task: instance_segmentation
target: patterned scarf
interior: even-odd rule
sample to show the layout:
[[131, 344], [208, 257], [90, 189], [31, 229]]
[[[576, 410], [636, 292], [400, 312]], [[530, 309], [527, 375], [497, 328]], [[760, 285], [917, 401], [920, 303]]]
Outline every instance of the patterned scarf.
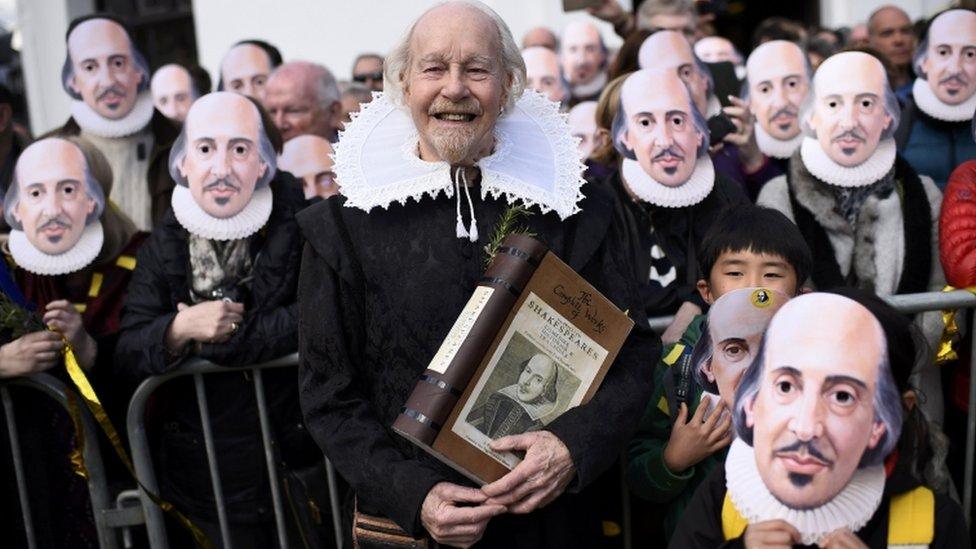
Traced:
[[225, 241], [212, 240], [196, 236], [189, 233], [189, 248], [192, 279], [192, 299], [194, 303], [229, 298], [239, 302], [238, 288], [248, 285], [251, 277], [252, 261], [249, 252], [249, 238]]
[[868, 197], [874, 195], [880, 200], [887, 198], [894, 189], [894, 179], [895, 169], [894, 164], [886, 175], [874, 183], [860, 187], [844, 187], [832, 185], [826, 185], [833, 192], [835, 199], [835, 211], [847, 220], [851, 226], [855, 227], [862, 206]]

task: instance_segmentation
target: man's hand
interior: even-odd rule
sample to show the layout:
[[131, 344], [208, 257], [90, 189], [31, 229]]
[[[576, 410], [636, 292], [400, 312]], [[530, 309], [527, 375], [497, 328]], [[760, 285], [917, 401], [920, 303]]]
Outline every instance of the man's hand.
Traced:
[[800, 535], [796, 528], [784, 520], [771, 520], [748, 525], [743, 536], [744, 546], [748, 549], [756, 548], [771, 549], [791, 549], [793, 545], [799, 543]]
[[834, 531], [829, 534], [819, 542], [819, 546], [825, 549], [867, 549], [868, 547], [865, 543], [847, 528], [841, 528]]
[[723, 141], [736, 145], [739, 149], [740, 159], [747, 173], [753, 173], [761, 167], [764, 159], [762, 153], [759, 149], [754, 136], [754, 119], [750, 110], [748, 101], [730, 95], [728, 98], [732, 105], [723, 108], [723, 112], [728, 116], [736, 127], [736, 131], [725, 136]]
[[672, 322], [661, 336], [663, 344], [669, 344], [677, 342], [681, 337], [694, 318], [702, 312], [701, 308], [693, 303], [686, 301], [681, 305], [676, 313]]
[[207, 301], [191, 306], [182, 303], [178, 303], [178, 312], [171, 324], [166, 335], [166, 346], [171, 351], [181, 351], [188, 342], [193, 341], [208, 343], [218, 343], [228, 340], [238, 328], [243, 319], [244, 308], [243, 304], [224, 301]]
[[[459, 547], [469, 547], [480, 539], [489, 520], [493, 517], [504, 513], [507, 509], [502, 505], [486, 503], [487, 497], [482, 491], [446, 482], [439, 482], [429, 491], [423, 502], [421, 509], [421, 523], [434, 540], [441, 544]], [[472, 504], [468, 506], [458, 505], [459, 503]]]
[[87, 370], [94, 364], [97, 353], [97, 342], [88, 334], [83, 325], [82, 318], [73, 304], [66, 300], [58, 300], [48, 303], [42, 320], [47, 326], [63, 335], [73, 348], [77, 361], [82, 368]]
[[688, 406], [682, 402], [668, 442], [663, 454], [664, 463], [672, 473], [678, 474], [693, 466], [716, 451], [729, 445], [732, 441], [731, 430], [732, 419], [731, 414], [725, 413], [726, 406], [720, 401], [706, 420], [705, 415], [709, 403], [702, 400], [690, 421], [688, 421]]
[[58, 364], [63, 348], [63, 342], [59, 334], [47, 330], [27, 334], [7, 344], [0, 347], [0, 378], [12, 377], [31, 374], [47, 370]]
[[522, 434], [503, 437], [490, 443], [490, 448], [498, 452], [515, 451], [525, 451], [525, 458], [510, 472], [498, 480], [482, 487], [482, 491], [490, 497], [489, 502], [506, 506], [509, 512], [520, 514], [529, 513], [548, 504], [562, 493], [575, 475], [576, 471], [569, 450], [561, 440], [549, 431], [535, 431]]

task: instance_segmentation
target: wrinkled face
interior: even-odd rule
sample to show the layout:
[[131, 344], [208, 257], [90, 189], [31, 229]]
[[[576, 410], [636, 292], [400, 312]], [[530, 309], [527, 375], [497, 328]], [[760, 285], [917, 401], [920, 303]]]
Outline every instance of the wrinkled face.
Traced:
[[550, 100], [559, 103], [565, 99], [566, 91], [562, 84], [558, 56], [550, 49], [539, 47], [525, 49], [522, 53], [526, 65], [527, 79], [527, 86], [540, 92]]
[[865, 452], [878, 444], [885, 431], [884, 423], [876, 420], [873, 402], [885, 340], [876, 320], [866, 309], [847, 299], [836, 296], [825, 304], [790, 308], [798, 299], [785, 306], [771, 324], [767, 336], [767, 345], [758, 394], [745, 408], [746, 424], [752, 428], [756, 463], [764, 483], [778, 500], [793, 508], [808, 509], [823, 505], [839, 493], [853, 476]]
[[795, 270], [786, 259], [778, 255], [756, 253], [750, 250], [731, 251], [727, 250], [720, 254], [709, 274], [707, 292], [704, 297], [707, 302], [712, 303], [727, 293], [741, 288], [762, 287], [777, 291], [788, 296], [796, 295], [798, 288], [797, 276]]
[[330, 112], [322, 106], [311, 83], [292, 73], [276, 73], [267, 83], [263, 104], [286, 142], [300, 135], [318, 135], [324, 137], [330, 136], [332, 131]]
[[596, 146], [597, 132], [596, 113], [597, 103], [592, 101], [586, 101], [578, 104], [570, 110], [569, 117], [569, 123], [573, 136], [580, 140], [578, 148], [581, 161], [588, 159]]
[[166, 65], [158, 70], [153, 76], [151, 83], [151, 89], [155, 107], [169, 119], [181, 122], [185, 119], [193, 100], [193, 85], [191, 77], [188, 71], [179, 65]]
[[370, 57], [366, 57], [358, 60], [354, 65], [352, 75], [353, 81], [360, 83], [374, 91], [383, 91], [383, 63], [381, 59]]
[[115, 22], [104, 19], [93, 19], [80, 24], [72, 32], [68, 39], [67, 49], [71, 60], [73, 75], [69, 81], [69, 87], [81, 96], [86, 105], [103, 117], [114, 120], [122, 118], [131, 112], [137, 100], [139, 85], [143, 78], [148, 78], [136, 64], [132, 56], [132, 46], [126, 31]]
[[683, 34], [673, 31], [660, 31], [646, 38], [639, 51], [639, 63], [642, 68], [665, 69], [674, 71], [688, 87], [700, 112], [704, 114], [707, 108], [708, 98], [708, 80], [706, 75], [701, 72], [696, 62], [692, 48], [688, 41]]
[[13, 211], [13, 217], [20, 223], [29, 242], [37, 249], [49, 255], [62, 254], [75, 246], [84, 232], [87, 217], [96, 211], [97, 205], [86, 188], [85, 169], [86, 163], [81, 151], [69, 142], [58, 139], [45, 139], [27, 148], [18, 161], [16, 171], [16, 183], [18, 187], [18, 200]]
[[697, 149], [702, 143], [703, 137], [693, 124], [691, 101], [687, 89], [681, 80], [671, 73], [663, 71], [639, 71], [625, 81], [621, 94], [621, 105], [626, 116], [626, 132], [622, 141], [634, 154], [642, 169], [654, 180], [666, 186], [675, 187], [684, 184], [694, 171], [697, 158]]
[[291, 173], [302, 181], [304, 193], [307, 199], [317, 196], [324, 198], [337, 194], [339, 190], [336, 184], [331, 155], [333, 150], [329, 142], [325, 139], [318, 136], [307, 135], [297, 137], [287, 142], [278, 162], [278, 168]]
[[547, 386], [551, 381], [556, 372], [556, 366], [554, 362], [543, 355], [537, 355], [531, 358], [529, 362], [519, 376], [517, 391], [517, 395], [522, 402], [531, 402], [542, 396]]
[[505, 100], [505, 91], [510, 83], [502, 68], [498, 31], [489, 17], [471, 6], [449, 4], [432, 9], [419, 20], [411, 37], [409, 66], [404, 77], [404, 98], [420, 137], [421, 159], [433, 161], [446, 161], [454, 165], [469, 165], [489, 153], [494, 144], [493, 130]]
[[915, 38], [912, 22], [904, 11], [895, 7], [888, 7], [877, 12], [868, 29], [868, 45], [876, 49], [886, 56], [894, 66], [910, 65], [915, 45]]
[[272, 68], [270, 59], [267, 53], [259, 47], [251, 44], [244, 44], [232, 47], [222, 61], [221, 68], [221, 76], [225, 90], [239, 93], [263, 102], [265, 94], [265, 87]]
[[196, 102], [191, 109], [184, 126], [186, 134], [186, 153], [179, 167], [180, 173], [187, 179], [189, 188], [196, 203], [209, 215], [219, 218], [228, 218], [240, 213], [249, 202], [259, 179], [268, 169], [259, 152], [260, 117], [255, 107], [246, 99], [228, 92], [216, 92], [203, 97]]
[[833, 161], [848, 167], [860, 165], [874, 153], [884, 131], [893, 121], [884, 108], [883, 101], [886, 83], [884, 68], [878, 60], [867, 54], [856, 52], [846, 52], [831, 57], [820, 66], [814, 78], [814, 105], [809, 122], [822, 148]]
[[601, 39], [598, 29], [589, 22], [577, 22], [568, 25], [563, 35], [560, 54], [564, 75], [571, 85], [587, 84], [593, 81], [603, 69], [606, 59], [606, 55], [601, 45]]
[[799, 117], [800, 108], [810, 89], [802, 50], [792, 42], [782, 41], [772, 41], [759, 46], [750, 57], [747, 64], [747, 77], [749, 82], [750, 108], [760, 126], [773, 138], [786, 141], [795, 137], [801, 132]]
[[940, 101], [950, 105], [962, 104], [976, 93], [976, 13], [962, 10], [952, 10], [939, 16], [932, 22], [928, 34], [928, 45], [924, 59], [921, 64], [929, 86]]
[[694, 51], [698, 58], [707, 63], [728, 62], [736, 63], [738, 60], [736, 52], [732, 43], [726, 39], [721, 37], [705, 37], [694, 43]]

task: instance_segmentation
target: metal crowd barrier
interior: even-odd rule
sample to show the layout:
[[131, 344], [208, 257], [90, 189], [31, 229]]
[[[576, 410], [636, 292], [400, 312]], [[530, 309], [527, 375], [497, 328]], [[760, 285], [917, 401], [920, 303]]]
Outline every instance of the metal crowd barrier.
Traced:
[[[146, 379], [136, 390], [130, 402], [127, 417], [127, 425], [133, 462], [138, 476], [146, 489], [158, 494], [159, 488], [155, 473], [144, 420], [145, 407], [149, 397], [160, 385], [175, 378], [189, 376], [193, 377], [200, 414], [206, 453], [217, 510], [218, 520], [224, 548], [231, 549], [228, 520], [221, 484], [205, 388], [204, 375], [212, 373], [224, 373], [238, 371], [251, 371], [257, 404], [264, 454], [267, 467], [279, 547], [290, 547], [287, 536], [285, 512], [278, 482], [278, 473], [271, 440], [270, 423], [266, 404], [262, 371], [269, 368], [293, 367], [298, 365], [298, 355], [294, 354], [262, 364], [233, 368], [220, 366], [201, 360], [191, 360], [175, 371]], [[140, 488], [140, 496], [145, 517], [149, 543], [153, 549], [169, 547], [162, 510]], [[342, 547], [341, 519], [335, 472], [330, 462], [325, 460], [330, 503], [337, 547]]]
[[[16, 422], [16, 411], [10, 393], [11, 385], [35, 390], [53, 399], [69, 413], [68, 395], [73, 394], [81, 417], [83, 432], [81, 436], [84, 442], [83, 456], [88, 475], [86, 479], [99, 546], [104, 549], [113, 549], [119, 546], [113, 528], [123, 525], [137, 524], [142, 522], [141, 514], [113, 508], [106, 481], [99, 443], [99, 428], [81, 398], [58, 379], [48, 374], [40, 373], [27, 376], [12, 378], [0, 381], [0, 392], [13, 462], [18, 496], [26, 539], [26, 546], [32, 549], [38, 546], [36, 532], [31, 510], [25, 471], [25, 457], [21, 452], [19, 432]], [[16, 544], [15, 539], [6, 541]]]

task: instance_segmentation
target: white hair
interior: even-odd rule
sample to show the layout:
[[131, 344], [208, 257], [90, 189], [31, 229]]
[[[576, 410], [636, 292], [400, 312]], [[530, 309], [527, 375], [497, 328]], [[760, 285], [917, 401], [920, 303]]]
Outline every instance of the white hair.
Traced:
[[438, 4], [428, 10], [411, 25], [407, 31], [399, 40], [384, 61], [384, 92], [394, 103], [403, 104], [403, 84], [410, 70], [410, 42], [417, 23], [429, 12], [439, 7], [449, 4], [462, 4], [476, 9], [490, 18], [497, 29], [503, 68], [509, 80], [506, 103], [503, 108], [507, 111], [513, 107], [524, 91], [527, 79], [525, 65], [519, 48], [508, 26], [494, 10], [477, 0], [449, 0]]

